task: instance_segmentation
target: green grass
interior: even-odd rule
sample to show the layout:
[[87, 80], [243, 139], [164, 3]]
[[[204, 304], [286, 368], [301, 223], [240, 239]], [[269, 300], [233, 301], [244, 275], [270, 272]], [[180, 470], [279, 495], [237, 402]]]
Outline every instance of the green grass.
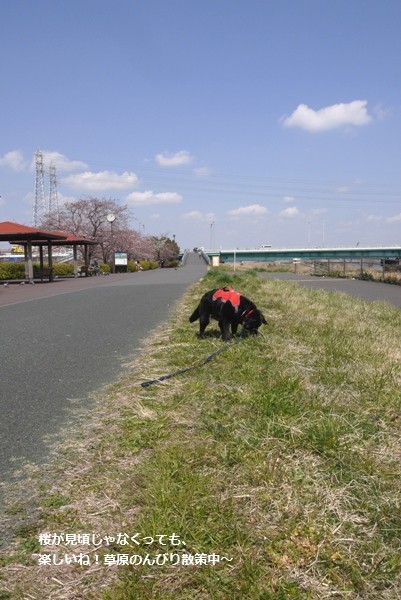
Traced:
[[[40, 502], [42, 512], [35, 533], [45, 530], [127, 532], [154, 538], [154, 542], [139, 549], [116, 544], [98, 553], [125, 552], [155, 555], [164, 553], [217, 554], [228, 559], [214, 565], [143, 565], [131, 567], [94, 569], [82, 580], [82, 569], [68, 572], [70, 596], [108, 600], [161, 599], [239, 599], [396, 598], [401, 594], [400, 427], [400, 360], [401, 312], [382, 303], [367, 304], [341, 294], [312, 290], [290, 283], [258, 278], [255, 271], [232, 275], [225, 268], [211, 272], [190, 290], [175, 311], [166, 330], [155, 333], [131, 373], [98, 402], [96, 417], [71, 441], [56, 469], [64, 475], [44, 488]], [[233, 344], [211, 362], [185, 374], [144, 389], [139, 383], [199, 363], [224, 344], [215, 336], [200, 341], [188, 319], [202, 292], [228, 283], [254, 300], [269, 320], [258, 335]], [[34, 598], [45, 598], [44, 591], [58, 589], [52, 578], [56, 572], [27, 567], [13, 587], [15, 599], [27, 589], [43, 590]], [[176, 534], [186, 545], [161, 544], [157, 536]], [[21, 556], [33, 543], [25, 539], [19, 549]], [[108, 584], [108, 591], [101, 591], [100, 585]]]

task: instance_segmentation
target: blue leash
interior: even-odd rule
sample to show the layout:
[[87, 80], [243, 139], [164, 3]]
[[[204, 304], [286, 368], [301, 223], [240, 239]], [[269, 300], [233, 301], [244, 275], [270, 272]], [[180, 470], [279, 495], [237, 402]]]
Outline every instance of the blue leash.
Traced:
[[[232, 344], [227, 344], [222, 348], [208, 356], [203, 362], [198, 365], [194, 365], [190, 367], [183, 369], [171, 374], [163, 376], [157, 379], [146, 381], [141, 383], [141, 387], [148, 387], [153, 384], [161, 382], [190, 371], [199, 368], [203, 366], [212, 360], [217, 356], [232, 347]], [[235, 340], [235, 343], [239, 343], [243, 338], [242, 331], [240, 337]]]

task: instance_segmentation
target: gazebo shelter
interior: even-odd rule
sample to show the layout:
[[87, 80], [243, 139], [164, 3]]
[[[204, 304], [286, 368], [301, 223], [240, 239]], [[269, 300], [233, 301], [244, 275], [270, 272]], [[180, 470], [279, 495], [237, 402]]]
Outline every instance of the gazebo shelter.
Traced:
[[[86, 238], [75, 236], [75, 235], [57, 231], [52, 231], [51, 234], [63, 236], [63, 240], [55, 239], [51, 242], [51, 246], [71, 246], [73, 249], [73, 254], [74, 276], [78, 278], [78, 258], [77, 256], [78, 246], [83, 246], [84, 250], [84, 262], [85, 266], [89, 266], [89, 256], [88, 247], [91, 245], [97, 245], [97, 242]], [[43, 247], [47, 244], [44, 242], [38, 242], [40, 257], [40, 261], [41, 269], [43, 269]], [[47, 254], [50, 258], [50, 253]]]
[[[77, 252], [77, 247], [80, 245], [84, 246], [84, 256], [85, 264], [88, 265], [88, 245], [96, 245], [96, 242], [70, 234], [62, 232], [51, 232], [12, 222], [0, 222], [0, 241], [5, 241], [11, 244], [18, 244], [23, 246], [25, 255], [25, 276], [29, 281], [33, 282], [34, 278], [32, 251], [33, 246], [39, 246], [40, 266], [41, 279], [44, 273], [52, 280], [52, 247], [56, 245], [59, 246], [73, 246], [74, 276], [78, 277]], [[48, 266], [44, 268], [43, 249], [47, 245]]]

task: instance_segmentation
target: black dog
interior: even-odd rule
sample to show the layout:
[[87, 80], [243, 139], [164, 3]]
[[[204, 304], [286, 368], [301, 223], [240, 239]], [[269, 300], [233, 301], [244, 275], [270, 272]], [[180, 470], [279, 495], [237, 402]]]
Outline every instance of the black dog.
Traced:
[[198, 306], [188, 320], [192, 323], [199, 319], [200, 323], [200, 328], [199, 333], [200, 337], [204, 337], [204, 332], [210, 321], [210, 317], [218, 321], [224, 342], [230, 339], [230, 325], [232, 335], [235, 335], [239, 324], [242, 324], [245, 330], [250, 333], [256, 334], [259, 327], [263, 324], [267, 323], [265, 318], [261, 311], [257, 309], [254, 303], [244, 296], [234, 291], [231, 287], [227, 286], [220, 289], [214, 289], [209, 291], [203, 295]]

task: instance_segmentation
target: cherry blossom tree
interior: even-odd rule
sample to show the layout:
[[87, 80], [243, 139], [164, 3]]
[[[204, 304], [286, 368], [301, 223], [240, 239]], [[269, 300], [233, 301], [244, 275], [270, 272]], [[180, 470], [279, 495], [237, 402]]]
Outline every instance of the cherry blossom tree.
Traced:
[[[129, 260], [156, 260], [160, 262], [168, 262], [176, 259], [179, 252], [177, 244], [166, 235], [156, 236], [146, 236], [130, 228], [130, 221], [133, 216], [127, 206], [119, 204], [116, 200], [108, 198], [85, 197], [75, 201], [66, 202], [57, 212], [47, 214], [40, 224], [44, 229], [61, 231], [96, 241], [98, 245], [88, 247], [89, 260], [96, 258], [106, 263], [112, 262], [114, 252], [127, 252]], [[116, 218], [112, 221], [106, 219], [111, 213]]]
[[176, 260], [179, 252], [179, 248], [175, 241], [170, 239], [167, 235], [163, 235], [159, 236], [152, 236], [151, 239], [154, 245], [156, 252], [156, 259], [161, 262], [167, 262]]
[[[62, 231], [97, 241], [98, 245], [89, 247], [89, 258], [100, 258], [105, 262], [109, 262], [114, 251], [123, 246], [124, 233], [129, 230], [129, 221], [131, 216], [126, 205], [121, 205], [112, 199], [89, 197], [75, 201], [67, 202], [56, 212], [47, 214], [41, 224], [43, 228]], [[106, 219], [111, 213], [116, 217], [112, 223]]]

